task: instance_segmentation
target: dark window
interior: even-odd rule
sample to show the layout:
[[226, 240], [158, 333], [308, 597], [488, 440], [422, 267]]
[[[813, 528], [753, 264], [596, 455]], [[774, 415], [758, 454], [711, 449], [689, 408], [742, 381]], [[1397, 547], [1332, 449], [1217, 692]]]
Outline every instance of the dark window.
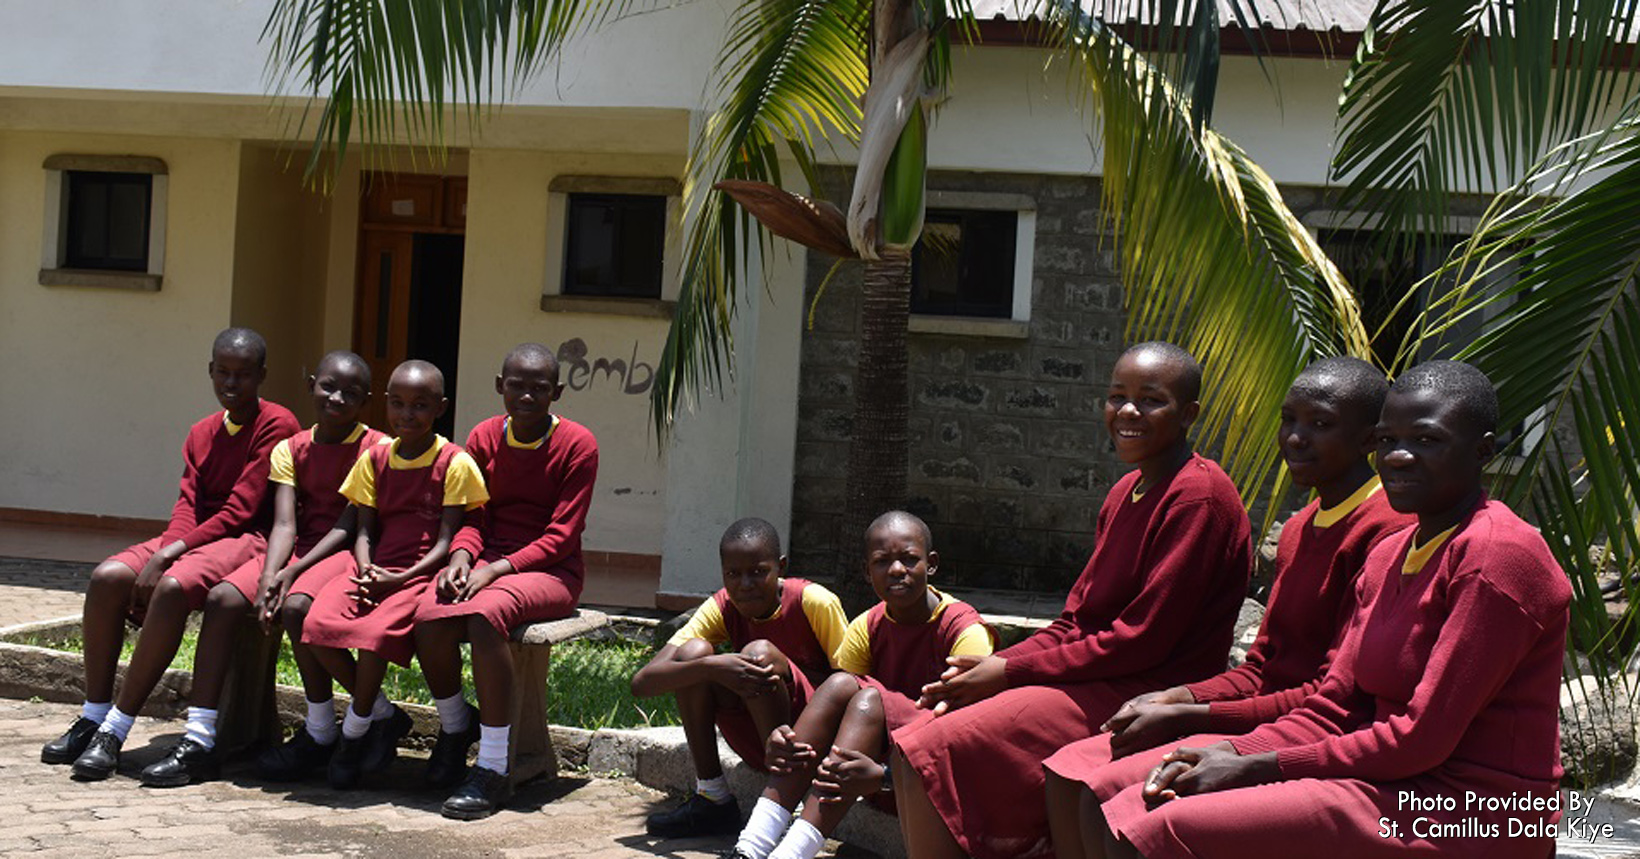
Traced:
[[565, 266], [562, 293], [572, 295], [660, 298], [664, 258], [667, 198], [663, 196], [573, 193], [569, 195]]
[[69, 268], [146, 272], [148, 266], [152, 181], [152, 174], [67, 170], [67, 214], [64, 265]]
[[[1413, 285], [1440, 268], [1454, 248], [1465, 239], [1461, 235], [1442, 236], [1436, 242], [1420, 241], [1407, 248], [1386, 252], [1378, 234], [1369, 230], [1322, 230], [1318, 243], [1356, 292], [1367, 331], [1375, 335], [1372, 344], [1373, 354], [1383, 366], [1390, 366], [1415, 321], [1431, 299], [1431, 290], [1427, 284], [1416, 300], [1401, 303]], [[1451, 286], [1450, 282], [1443, 282], [1436, 288], [1443, 293]]]
[[1014, 211], [961, 210], [931, 210], [927, 212], [923, 235], [916, 248], [913, 260], [911, 311], [919, 314], [1001, 318], [1012, 316], [1018, 216]]

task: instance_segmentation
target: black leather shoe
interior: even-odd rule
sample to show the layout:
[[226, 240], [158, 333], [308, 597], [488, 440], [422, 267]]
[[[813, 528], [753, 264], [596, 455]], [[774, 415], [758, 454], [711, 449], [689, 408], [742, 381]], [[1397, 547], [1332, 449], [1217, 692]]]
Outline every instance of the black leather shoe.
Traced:
[[468, 769], [466, 779], [444, 803], [442, 813], [445, 817], [463, 820], [483, 819], [504, 807], [511, 794], [508, 777], [485, 767], [474, 766]]
[[166, 757], [144, 768], [140, 776], [143, 785], [154, 787], [177, 787], [218, 778], [220, 773], [220, 760], [215, 748], [208, 748], [191, 739], [183, 738]]
[[87, 748], [100, 723], [82, 716], [77, 719], [65, 733], [42, 748], [41, 759], [44, 763], [58, 765], [73, 763]]
[[362, 764], [369, 735], [355, 739], [340, 738], [328, 763], [328, 780], [332, 788], [339, 790], [348, 790], [357, 786], [364, 772]]
[[646, 830], [649, 835], [661, 838], [677, 838], [703, 836], [734, 835], [740, 831], [741, 819], [738, 803], [733, 797], [723, 803], [717, 803], [696, 792], [674, 809], [650, 815], [646, 820]]
[[448, 789], [460, 782], [467, 771], [467, 754], [471, 747], [479, 738], [479, 723], [477, 710], [469, 706], [469, 723], [465, 730], [455, 733], [440, 731], [436, 742], [430, 754], [424, 777], [426, 784], [431, 787]]
[[99, 780], [106, 779], [118, 769], [123, 741], [110, 731], [99, 731], [95, 732], [84, 752], [75, 759], [72, 766], [73, 777], [83, 780]]
[[720, 854], [719, 859], [755, 859], [752, 855], [742, 850], [738, 846], [730, 849]]
[[257, 759], [256, 770], [260, 778], [270, 781], [294, 781], [303, 779], [311, 775], [327, 764], [338, 744], [320, 745], [305, 728], [298, 728], [295, 734], [287, 741], [262, 753]]
[[373, 722], [365, 737], [365, 749], [361, 763], [363, 773], [375, 773], [387, 767], [396, 758], [398, 741], [408, 734], [414, 724], [408, 714], [395, 705], [393, 715], [387, 718]]

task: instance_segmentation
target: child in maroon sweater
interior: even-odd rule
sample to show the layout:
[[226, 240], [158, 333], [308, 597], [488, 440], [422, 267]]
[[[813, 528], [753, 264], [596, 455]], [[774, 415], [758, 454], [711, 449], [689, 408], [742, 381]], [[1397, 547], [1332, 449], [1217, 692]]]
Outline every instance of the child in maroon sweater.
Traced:
[[1367, 553], [1384, 538], [1415, 523], [1415, 518], [1390, 509], [1368, 455], [1375, 446], [1375, 429], [1389, 383], [1380, 370], [1357, 358], [1321, 359], [1298, 376], [1282, 405], [1278, 445], [1295, 485], [1315, 489], [1318, 496], [1295, 515], [1283, 529], [1277, 553], [1275, 581], [1262, 627], [1243, 664], [1209, 679], [1141, 695], [1129, 701], [1102, 727], [1107, 733], [1069, 745], [1045, 761], [1050, 829], [1055, 850], [1060, 857], [1084, 857], [1079, 818], [1081, 795], [1090, 790], [1101, 802], [1129, 785], [1141, 782], [1180, 736], [1205, 732], [1240, 733], [1295, 707], [1318, 688], [1355, 607], [1351, 596]]
[[1250, 525], [1236, 489], [1217, 464], [1193, 454], [1185, 433], [1199, 411], [1200, 367], [1188, 353], [1171, 344], [1151, 342], [1129, 348], [1115, 364], [1106, 397], [1105, 420], [1121, 460], [1140, 466], [1116, 482], [1100, 511], [1094, 553], [1067, 598], [1065, 611], [1052, 625], [990, 658], [956, 657], [945, 678], [924, 688], [922, 704], [933, 711], [893, 734], [896, 797], [909, 852], [915, 856], [1017, 857], [1042, 850], [1048, 842], [1041, 761], [1068, 743], [1090, 736], [1127, 700], [1141, 692], [1204, 679], [1222, 670], [1251, 568]]
[[[218, 703], [228, 671], [235, 633], [243, 617], [255, 608], [269, 629], [282, 611], [308, 696], [309, 725], [269, 755], [275, 758], [306, 755], [309, 770], [326, 758], [338, 732], [331, 692], [332, 678], [320, 668], [308, 648], [300, 643], [300, 627], [314, 592], [324, 583], [312, 575], [295, 580], [307, 569], [345, 546], [357, 517], [337, 490], [362, 451], [385, 437], [357, 421], [368, 399], [371, 383], [369, 366], [353, 352], [339, 351], [324, 355], [308, 382], [317, 421], [313, 427], [277, 443], [270, 457], [269, 483], [274, 487], [274, 521], [265, 553], [248, 560], [208, 593], [196, 653], [184, 736], [167, 756], [142, 770], [144, 785], [169, 788], [216, 777], [220, 766], [216, 746]], [[339, 678], [345, 688], [352, 688], [352, 674]]]
[[[354, 671], [353, 701], [344, 715], [339, 744], [329, 760], [328, 778], [336, 789], [353, 788], [364, 774], [385, 768], [396, 755], [396, 742], [411, 728], [407, 714], [379, 694], [388, 661], [407, 667], [413, 654], [412, 628], [415, 612], [436, 571], [444, 565], [451, 541], [466, 512], [480, 507], [488, 498], [480, 471], [467, 452], [433, 432], [433, 424], [447, 408], [442, 372], [427, 362], [411, 360], [396, 368], [387, 386], [387, 413], [395, 435], [393, 443], [368, 448], [351, 470], [339, 491], [357, 508], [358, 522], [354, 553], [333, 555], [309, 573], [330, 579], [315, 597], [301, 634], [333, 677]], [[351, 664], [346, 649], [358, 649], [357, 665]], [[344, 573], [327, 570], [330, 565], [342, 566]]]
[[[83, 620], [86, 697], [81, 716], [67, 732], [41, 750], [46, 763], [74, 763], [73, 775], [82, 779], [104, 779], [117, 769], [122, 745], [138, 713], [172, 659], [184, 633], [189, 612], [202, 608], [208, 591], [241, 564], [262, 552], [269, 518], [266, 491], [270, 450], [300, 427], [288, 409], [257, 397], [266, 375], [266, 343], [256, 331], [232, 327], [216, 336], [208, 369], [215, 395], [224, 411], [204, 418], [191, 428], [183, 447], [184, 471], [170, 523], [161, 536], [128, 548], [94, 569], [86, 596]], [[127, 618], [142, 625], [142, 631], [115, 707], [112, 701], [115, 672]]]
[[[885, 785], [888, 733], [917, 716], [916, 700], [923, 685], [938, 679], [951, 656], [988, 656], [992, 651], [992, 635], [972, 606], [930, 588], [927, 582], [939, 566], [927, 524], [905, 511], [889, 511], [874, 521], [866, 531], [866, 573], [881, 602], [851, 622], [835, 657], [841, 670], [823, 682], [793, 727], [779, 726], [768, 739], [770, 780], [730, 855], [734, 859], [813, 859], [856, 799], [890, 800], [881, 792]], [[802, 800], [802, 819], [791, 823], [791, 811]]]
[[[829, 675], [844, 634], [845, 618], [839, 598], [818, 584], [783, 576], [787, 564], [776, 529], [763, 519], [749, 518], [732, 523], [719, 542], [724, 587], [700, 605], [691, 619], [631, 680], [632, 693], [639, 698], [674, 692], [697, 776], [697, 792], [677, 808], [649, 816], [645, 826], [650, 835], [669, 837], [736, 833], [740, 823], [739, 806], [728, 789], [717, 753], [715, 726], [729, 746], [755, 769], [764, 769], [764, 740], [776, 728], [799, 716], [815, 687]], [[717, 646], [726, 642], [735, 652], [716, 654]]]
[[1391, 505], [1418, 516], [1418, 525], [1384, 541], [1370, 554], [1358, 588], [1359, 609], [1318, 692], [1298, 709], [1247, 734], [1205, 747], [1192, 742], [1168, 755], [1144, 785], [1131, 786], [1091, 812], [1085, 825], [1106, 835], [1103, 855], [1159, 857], [1267, 856], [1273, 848], [1290, 855], [1370, 856], [1539, 857], [1553, 853], [1551, 824], [1559, 813], [1531, 808], [1551, 795], [1560, 776], [1558, 726], [1559, 687], [1572, 591], [1539, 533], [1482, 490], [1483, 467], [1493, 454], [1497, 396], [1482, 373], [1466, 365], [1438, 360], [1414, 368], [1395, 381], [1378, 427], [1378, 467]]
[[[442, 808], [446, 817], [476, 819], [490, 815], [506, 801], [513, 665], [508, 636], [519, 625], [568, 616], [577, 604], [584, 576], [580, 541], [596, 480], [598, 448], [592, 433], [579, 424], [552, 413], [549, 408], [562, 392], [557, 359], [544, 345], [524, 344], [509, 353], [495, 382], [507, 412], [476, 425], [465, 446], [485, 476], [490, 500], [455, 537], [449, 563], [425, 594], [416, 616], [415, 637], [419, 662], [441, 718], [441, 731], [428, 763], [427, 782], [447, 789], [463, 778], [469, 746], [479, 743], [477, 762]], [[477, 712], [462, 699], [461, 641], [470, 641]]]

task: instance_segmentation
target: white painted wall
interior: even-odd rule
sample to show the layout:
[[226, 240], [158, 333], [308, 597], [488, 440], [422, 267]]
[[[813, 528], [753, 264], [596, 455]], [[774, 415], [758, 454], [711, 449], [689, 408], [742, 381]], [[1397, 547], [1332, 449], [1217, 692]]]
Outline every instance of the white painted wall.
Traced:
[[[44, 3], [27, 0], [0, 0], [0, 81], [8, 86], [92, 90], [152, 91], [261, 98], [267, 93], [263, 64], [269, 48], [259, 40], [271, 4], [212, 0], [56, 0]], [[662, 2], [635, 4], [637, 13], [566, 45], [561, 61], [547, 68], [515, 99], [518, 104], [644, 107], [695, 107], [702, 102], [702, 83], [716, 55], [731, 3], [726, 0], [700, 0], [663, 8]], [[666, 74], [633, 74], [634, 61]]]
[[[6, 372], [0, 374], [0, 491], [0, 507], [74, 511], [106, 515], [164, 518], [175, 501], [183, 437], [191, 424], [216, 408], [206, 372], [213, 336], [229, 323], [233, 272], [233, 232], [239, 183], [239, 144], [232, 140], [37, 134], [0, 131], [0, 343]], [[170, 169], [165, 268], [160, 292], [41, 286], [38, 282], [46, 157], [56, 153], [140, 155], [164, 158]]]

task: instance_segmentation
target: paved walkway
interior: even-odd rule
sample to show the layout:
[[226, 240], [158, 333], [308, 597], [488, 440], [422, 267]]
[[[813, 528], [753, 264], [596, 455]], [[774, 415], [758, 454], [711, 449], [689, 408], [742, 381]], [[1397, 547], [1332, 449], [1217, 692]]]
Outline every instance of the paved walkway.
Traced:
[[[70, 723], [78, 710], [75, 706], [0, 700], [0, 835], [0, 856], [61, 857], [136, 855], [362, 857], [576, 857], [586, 859], [665, 856], [686, 859], [713, 857], [730, 845], [727, 839], [653, 842], [641, 834], [644, 815], [671, 802], [664, 795], [627, 780], [566, 776], [553, 784], [528, 784], [507, 810], [483, 821], [465, 823], [443, 819], [436, 810], [443, 796], [422, 790], [370, 789], [340, 793], [318, 783], [276, 787], [253, 780], [243, 764], [229, 768], [223, 781], [169, 790], [143, 789], [135, 778], [141, 767], [159, 756], [179, 735], [181, 723], [141, 720], [130, 740], [120, 773], [106, 782], [82, 783], [69, 779], [67, 768], [39, 763], [38, 748]], [[420, 761], [404, 758], [375, 780], [375, 784], [416, 785]]]
[[84, 592], [93, 563], [27, 559], [12, 557], [0, 557], [0, 629], [21, 624], [77, 615], [81, 613]]

